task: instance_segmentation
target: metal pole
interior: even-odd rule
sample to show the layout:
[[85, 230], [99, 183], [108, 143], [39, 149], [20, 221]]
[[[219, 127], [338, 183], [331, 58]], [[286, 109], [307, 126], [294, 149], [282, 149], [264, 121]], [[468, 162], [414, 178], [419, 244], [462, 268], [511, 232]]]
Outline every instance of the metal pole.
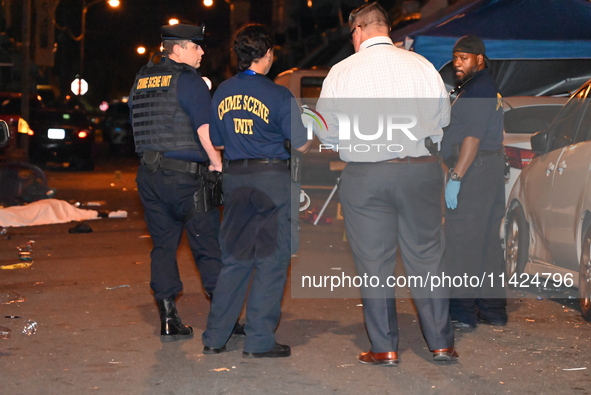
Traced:
[[[31, 65], [31, 59], [30, 55], [31, 45], [31, 30], [32, 0], [25, 0], [24, 7], [24, 13], [22, 29], [22, 39], [23, 43], [22, 54], [22, 61], [21, 82], [22, 86], [21, 107], [21, 118], [28, 121], [30, 112], [29, 103], [31, 88], [31, 75], [30, 71]], [[23, 150], [23, 153], [25, 160], [28, 156], [28, 136], [17, 132], [17, 144], [18, 148]]]
[[84, 63], [85, 43], [86, 20], [86, 15], [89, 5], [86, 5], [86, 1], [83, 1], [83, 6], [81, 20], [81, 26], [80, 55], [80, 59], [79, 72], [80, 76], [83, 76]]

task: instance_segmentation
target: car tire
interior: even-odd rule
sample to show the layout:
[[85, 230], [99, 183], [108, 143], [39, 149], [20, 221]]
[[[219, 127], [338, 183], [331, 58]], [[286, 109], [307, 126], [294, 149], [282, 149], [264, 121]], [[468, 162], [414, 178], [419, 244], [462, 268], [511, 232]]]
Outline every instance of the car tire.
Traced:
[[585, 231], [582, 241], [582, 248], [579, 273], [579, 301], [581, 314], [586, 321], [591, 321], [591, 225]]
[[509, 281], [519, 279], [519, 277], [524, 271], [528, 259], [529, 241], [529, 230], [521, 205], [516, 205], [508, 212], [505, 233], [505, 273], [507, 282], [515, 284], [515, 281]]

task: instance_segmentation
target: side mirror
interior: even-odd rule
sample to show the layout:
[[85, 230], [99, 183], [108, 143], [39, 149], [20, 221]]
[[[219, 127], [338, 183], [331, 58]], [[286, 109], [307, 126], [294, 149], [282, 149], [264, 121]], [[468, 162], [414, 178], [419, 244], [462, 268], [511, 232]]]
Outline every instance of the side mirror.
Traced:
[[546, 152], [546, 149], [548, 141], [548, 132], [549, 131], [545, 130], [544, 131], [540, 131], [531, 136], [530, 140], [531, 142], [532, 149], [535, 153], [540, 154]]
[[10, 140], [10, 132], [9, 128], [7, 124], [4, 120], [0, 120], [0, 148], [6, 145]]

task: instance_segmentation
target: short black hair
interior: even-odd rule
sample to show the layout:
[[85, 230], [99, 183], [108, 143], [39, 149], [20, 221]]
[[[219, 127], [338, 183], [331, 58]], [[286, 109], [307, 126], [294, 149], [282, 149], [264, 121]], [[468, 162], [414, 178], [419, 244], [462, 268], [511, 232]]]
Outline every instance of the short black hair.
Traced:
[[238, 67], [239, 71], [243, 71], [249, 68], [254, 60], [261, 58], [265, 55], [268, 50], [274, 48], [274, 38], [264, 25], [258, 24], [249, 24], [242, 27], [236, 32], [233, 43], [233, 47], [238, 59]]

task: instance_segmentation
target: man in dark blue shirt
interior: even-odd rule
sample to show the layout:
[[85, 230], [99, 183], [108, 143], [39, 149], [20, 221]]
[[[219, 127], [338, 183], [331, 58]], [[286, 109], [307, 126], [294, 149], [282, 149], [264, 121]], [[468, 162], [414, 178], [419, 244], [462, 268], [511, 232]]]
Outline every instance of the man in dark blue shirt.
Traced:
[[203, 187], [203, 174], [208, 170], [221, 171], [221, 154], [212, 147], [209, 137], [210, 92], [197, 70], [204, 52], [201, 46], [204, 36], [204, 26], [184, 25], [162, 26], [162, 36], [164, 53], [156, 56], [138, 72], [130, 94], [130, 104], [136, 151], [142, 158], [136, 179], [147, 225], [153, 244], [151, 255], [151, 287], [159, 307], [161, 322], [161, 340], [165, 342], [187, 339], [193, 336], [192, 328], [183, 324], [176, 309], [175, 300], [183, 288], [179, 273], [176, 256], [182, 234], [185, 228], [194, 259], [200, 273], [205, 292], [210, 295], [215, 289], [221, 266], [218, 237], [220, 213], [217, 208], [207, 211], [195, 212], [194, 194]]
[[[226, 351], [226, 343], [246, 301], [245, 339], [243, 356], [247, 358], [286, 357], [291, 355], [290, 346], [276, 343], [275, 334], [281, 312], [281, 305], [292, 248], [292, 238], [297, 238], [297, 212], [292, 212], [294, 192], [299, 195], [299, 185], [292, 187], [290, 167], [290, 152], [285, 147], [285, 140], [290, 141], [293, 148], [304, 153], [309, 146], [295, 99], [287, 89], [272, 82], [266, 76], [273, 62], [273, 38], [263, 25], [248, 25], [237, 31], [233, 46], [238, 58], [239, 73], [219, 86], [212, 101], [211, 140], [214, 146], [225, 149], [223, 186], [224, 196], [224, 218], [220, 234], [220, 243], [222, 250], [222, 268], [213, 299], [206, 330], [203, 334], [204, 354], [215, 354]], [[297, 119], [292, 120], [292, 114], [297, 114]]]
[[449, 168], [449, 178], [445, 191], [446, 210], [445, 223], [446, 250], [444, 256], [446, 271], [457, 278], [487, 279], [481, 285], [471, 281], [451, 290], [450, 315], [456, 327], [473, 328], [477, 326], [478, 321], [493, 325], [505, 325], [507, 320], [505, 292], [499, 276], [503, 268], [503, 255], [499, 234], [505, 206], [504, 193], [503, 107], [502, 98], [486, 65], [485, 47], [481, 39], [474, 36], [464, 36], [457, 41], [453, 49], [453, 64], [458, 84], [458, 94], [452, 105], [450, 125], [445, 129], [441, 151], [444, 159]]

